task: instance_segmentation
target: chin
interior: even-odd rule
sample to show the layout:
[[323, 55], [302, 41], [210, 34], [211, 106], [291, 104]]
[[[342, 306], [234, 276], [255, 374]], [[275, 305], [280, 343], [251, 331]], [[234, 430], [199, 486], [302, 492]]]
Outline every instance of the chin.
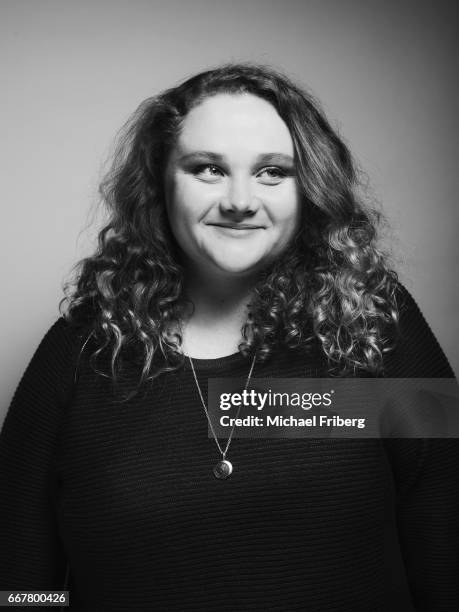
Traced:
[[211, 260], [220, 273], [224, 273], [228, 275], [243, 276], [249, 276], [263, 269], [271, 258], [264, 252], [255, 252], [259, 250], [248, 244], [244, 249], [239, 249], [235, 252], [229, 252], [227, 249], [212, 253]]
[[241, 261], [235, 262], [232, 264], [227, 261], [225, 262], [216, 262], [217, 267], [220, 273], [226, 274], [228, 276], [240, 277], [249, 276], [261, 270], [263, 266], [261, 266], [258, 262], [254, 262], [246, 263], [242, 264]]

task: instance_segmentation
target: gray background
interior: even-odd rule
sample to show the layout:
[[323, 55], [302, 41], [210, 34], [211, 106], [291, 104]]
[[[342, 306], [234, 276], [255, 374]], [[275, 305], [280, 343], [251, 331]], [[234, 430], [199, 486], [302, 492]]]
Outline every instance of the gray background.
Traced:
[[347, 0], [294, 1], [240, 0], [102, 1], [7, 0], [0, 3], [1, 127], [2, 212], [1, 271], [3, 298], [0, 384], [3, 415], [20, 377], [40, 339], [57, 317], [62, 282], [77, 259], [91, 251], [99, 220], [95, 214], [96, 188], [115, 133], [141, 100], [197, 71], [227, 60], [253, 60], [272, 64], [311, 88], [369, 176], [373, 195], [382, 202], [395, 234], [390, 243], [401, 278], [415, 297], [454, 367], [459, 374], [457, 254], [458, 188], [457, 9], [454, 2]]

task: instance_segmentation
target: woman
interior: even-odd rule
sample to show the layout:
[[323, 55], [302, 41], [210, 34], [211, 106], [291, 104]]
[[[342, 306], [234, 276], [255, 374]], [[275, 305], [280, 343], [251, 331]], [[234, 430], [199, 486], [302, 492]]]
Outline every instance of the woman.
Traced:
[[0, 446], [2, 507], [0, 526], [4, 550], [0, 576], [2, 589], [60, 589], [67, 573], [71, 610], [270, 610], [289, 611], [452, 610], [457, 608], [457, 445], [454, 440], [226, 439], [208, 438], [207, 379], [219, 377], [268, 378], [347, 376], [368, 377], [453, 377], [447, 361], [418, 308], [375, 245], [378, 216], [359, 200], [355, 168], [349, 152], [310, 96], [267, 66], [228, 65], [200, 74], [142, 104], [125, 130], [113, 167], [101, 189], [111, 217], [100, 234], [98, 252], [82, 262], [64, 314], [47, 333], [23, 377], [4, 424]]

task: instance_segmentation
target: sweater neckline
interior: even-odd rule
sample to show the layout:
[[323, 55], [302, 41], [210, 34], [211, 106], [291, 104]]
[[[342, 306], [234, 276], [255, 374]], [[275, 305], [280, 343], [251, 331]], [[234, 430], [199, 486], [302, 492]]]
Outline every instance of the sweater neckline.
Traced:
[[[191, 357], [195, 370], [198, 371], [220, 370], [219, 369], [243, 364], [250, 361], [239, 352], [237, 352], [229, 355], [217, 358], [205, 359]], [[185, 355], [185, 360], [186, 368], [191, 370], [191, 368], [188, 355]]]

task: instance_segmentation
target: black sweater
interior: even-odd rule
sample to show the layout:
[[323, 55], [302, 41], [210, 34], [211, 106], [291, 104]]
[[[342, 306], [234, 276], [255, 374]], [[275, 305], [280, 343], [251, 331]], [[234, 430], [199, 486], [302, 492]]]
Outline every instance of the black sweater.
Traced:
[[[380, 610], [447, 612], [459, 610], [459, 440], [233, 439], [229, 455], [236, 468], [229, 480], [216, 480], [211, 471], [219, 456], [214, 440], [208, 438], [207, 422], [189, 366], [171, 374], [164, 374], [143, 393], [126, 403], [117, 403], [109, 379], [96, 375], [88, 364], [90, 342], [75, 366], [84, 339], [61, 318], [51, 327], [35, 353], [17, 389], [0, 435], [0, 590], [62, 589], [69, 562], [70, 610], [156, 611], [323, 611], [370, 612]], [[401, 317], [401, 337], [395, 351], [386, 358], [386, 377], [453, 377], [449, 364], [414, 301], [405, 291]], [[253, 377], [324, 377], [318, 346], [306, 354], [281, 350], [269, 362], [255, 365]], [[193, 361], [206, 399], [208, 377], [246, 377], [250, 364], [239, 353], [219, 359]]]

